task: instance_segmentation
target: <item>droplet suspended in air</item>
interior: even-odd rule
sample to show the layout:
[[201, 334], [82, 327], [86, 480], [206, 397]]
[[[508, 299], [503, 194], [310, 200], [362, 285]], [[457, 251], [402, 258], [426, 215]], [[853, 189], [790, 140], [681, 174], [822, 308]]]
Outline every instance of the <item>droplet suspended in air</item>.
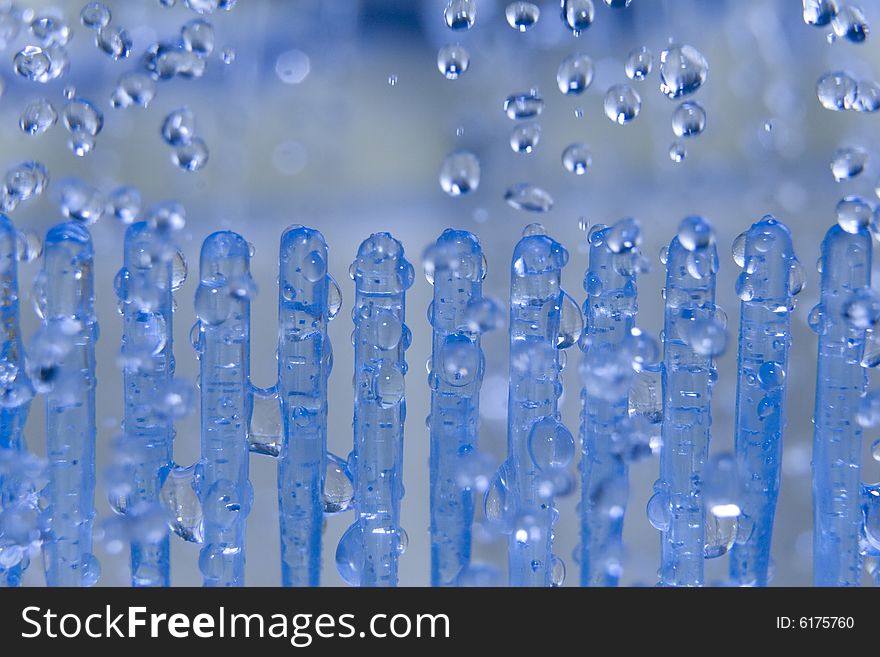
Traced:
[[504, 195], [504, 200], [512, 207], [516, 209], [530, 212], [541, 213], [551, 210], [553, 206], [553, 198], [549, 193], [541, 188], [529, 183], [519, 183], [508, 188]]
[[53, 16], [43, 15], [35, 18], [31, 21], [30, 30], [34, 37], [38, 39], [42, 45], [46, 47], [57, 46], [64, 46], [69, 42], [72, 33], [68, 25], [62, 20]]
[[448, 79], [453, 80], [457, 79], [468, 70], [470, 59], [468, 51], [459, 44], [443, 46], [438, 52], [437, 65], [440, 72]]
[[202, 57], [207, 57], [213, 52], [215, 40], [214, 29], [211, 23], [203, 19], [193, 19], [184, 24], [181, 29], [181, 41], [184, 48], [189, 51], [193, 52]]
[[88, 2], [82, 9], [80, 13], [80, 20], [85, 27], [96, 30], [104, 27], [109, 24], [111, 17], [111, 13], [108, 7], [100, 2]]
[[123, 186], [112, 191], [108, 197], [108, 209], [119, 222], [126, 225], [133, 223], [137, 218], [140, 212], [141, 204], [141, 196], [138, 190], [129, 186]]
[[171, 155], [172, 162], [179, 168], [183, 170], [193, 172], [201, 170], [207, 163], [209, 158], [209, 150], [206, 143], [202, 138], [194, 137], [186, 143], [176, 146]]
[[146, 108], [156, 95], [156, 83], [151, 77], [144, 73], [133, 71], [121, 75], [111, 96], [110, 103], [115, 108], [124, 108], [135, 106]]
[[193, 113], [188, 107], [183, 107], [172, 111], [168, 113], [163, 121], [161, 132], [164, 141], [171, 146], [177, 146], [189, 143], [193, 137], [195, 132], [195, 118]]
[[863, 43], [867, 38], [869, 31], [869, 27], [866, 19], [861, 9], [854, 5], [843, 5], [831, 20], [831, 26], [836, 37], [845, 39], [853, 43]]
[[687, 150], [684, 144], [679, 141], [674, 141], [670, 146], [668, 152], [669, 159], [674, 163], [681, 163], [687, 156]]
[[531, 92], [514, 94], [507, 97], [504, 102], [504, 110], [510, 120], [519, 120], [537, 117], [543, 112], [544, 106], [544, 100], [535, 89], [530, 91]]
[[587, 172], [592, 163], [592, 155], [588, 146], [582, 143], [573, 143], [566, 147], [562, 154], [562, 164], [567, 171], [579, 176]]
[[838, 11], [837, 0], [803, 0], [803, 20], [808, 25], [817, 27], [821, 27], [829, 24]]
[[861, 230], [869, 226], [871, 222], [873, 214], [871, 206], [862, 198], [858, 196], [851, 195], [845, 197], [839, 201], [836, 207], [837, 222], [844, 231], [852, 234], [856, 234]]
[[439, 176], [440, 185], [444, 192], [453, 197], [461, 196], [476, 190], [480, 182], [480, 161], [471, 151], [459, 150], [450, 154], [444, 159]]
[[863, 172], [868, 160], [868, 153], [864, 148], [857, 147], [846, 147], [836, 150], [832, 158], [830, 165], [832, 174], [836, 182], [840, 182], [857, 176]]
[[642, 46], [631, 51], [628, 56], [625, 66], [625, 72], [628, 78], [632, 80], [639, 81], [645, 80], [651, 72], [653, 68], [653, 53], [646, 47]]
[[606, 6], [613, 8], [626, 8], [631, 4], [631, 0], [604, 0]]
[[531, 153], [540, 141], [541, 133], [541, 126], [535, 123], [518, 124], [512, 131], [509, 142], [512, 150], [517, 153], [523, 153], [527, 154]]
[[105, 26], [98, 31], [95, 40], [97, 47], [114, 60], [119, 60], [129, 57], [133, 43], [131, 38], [128, 33], [124, 28], [117, 26]]
[[26, 46], [19, 51], [15, 56], [13, 62], [15, 72], [19, 75], [29, 80], [41, 83], [49, 82], [50, 74], [51, 62], [49, 57], [42, 48], [35, 46]]
[[447, 26], [451, 29], [456, 31], [467, 30], [473, 26], [475, 20], [476, 6], [474, 0], [450, 0], [444, 12], [444, 16]]
[[708, 73], [708, 63], [701, 53], [691, 45], [672, 45], [661, 52], [660, 61], [660, 91], [670, 99], [675, 99], [692, 94], [698, 90], [705, 81]]
[[561, 7], [561, 18], [568, 29], [576, 36], [580, 36], [581, 32], [590, 27], [594, 19], [594, 5], [592, 0], [562, 0]]
[[620, 125], [624, 125], [630, 122], [639, 115], [641, 108], [641, 99], [638, 93], [631, 87], [625, 84], [613, 85], [607, 92], [604, 101], [604, 110], [607, 117], [614, 122]]
[[44, 98], [40, 98], [29, 103], [25, 107], [19, 119], [19, 125], [22, 131], [31, 135], [38, 135], [44, 133], [56, 123], [58, 117], [57, 112], [51, 102]]
[[540, 10], [538, 6], [529, 2], [512, 2], [505, 8], [505, 15], [508, 25], [512, 28], [520, 32], [524, 32], [536, 24], [540, 17]]
[[580, 95], [589, 87], [593, 79], [593, 64], [589, 57], [580, 54], [576, 54], [565, 58], [561, 63], [557, 71], [556, 79], [559, 90], [564, 94], [571, 95]]
[[696, 136], [700, 134], [704, 131], [706, 123], [706, 113], [702, 106], [698, 103], [693, 101], [685, 101], [677, 107], [673, 115], [672, 122], [673, 131], [677, 138], [686, 138]]
[[857, 83], [856, 98], [852, 105], [852, 109], [859, 112], [868, 113], [873, 113], [880, 110], [880, 86], [876, 82], [863, 80]]
[[826, 109], [836, 111], [851, 109], [856, 101], [857, 93], [857, 83], [848, 73], [841, 71], [833, 71], [825, 74], [819, 78], [816, 89], [818, 98], [822, 106]]

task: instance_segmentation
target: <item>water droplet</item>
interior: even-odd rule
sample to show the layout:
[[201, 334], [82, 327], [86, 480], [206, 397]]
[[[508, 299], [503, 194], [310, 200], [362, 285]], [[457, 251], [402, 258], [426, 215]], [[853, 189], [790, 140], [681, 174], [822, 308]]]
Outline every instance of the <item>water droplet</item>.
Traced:
[[450, 0], [444, 12], [444, 17], [447, 25], [450, 29], [458, 31], [470, 29], [473, 25], [475, 20], [476, 6], [474, 0]]
[[338, 543], [335, 555], [335, 561], [338, 573], [345, 583], [351, 586], [360, 586], [361, 572], [364, 560], [362, 533], [359, 523], [355, 522], [345, 532]]
[[880, 462], [880, 439], [877, 439], [872, 443], [871, 448], [871, 452], [873, 460]]
[[656, 529], [663, 532], [668, 531], [670, 525], [671, 513], [668, 496], [664, 491], [659, 491], [654, 493], [647, 503], [646, 513], [650, 524]]
[[560, 315], [559, 326], [556, 344], [556, 349], [566, 349], [577, 343], [580, 338], [584, 328], [584, 318], [583, 313], [578, 303], [567, 293], [563, 292], [562, 303], [560, 310]]
[[704, 557], [707, 559], [719, 558], [728, 552], [733, 545], [736, 539], [738, 523], [736, 517], [720, 517], [711, 513], [706, 515], [705, 526], [705, 534]]
[[49, 74], [51, 63], [49, 57], [42, 48], [35, 46], [26, 46], [17, 53], [14, 58], [14, 69], [17, 74], [29, 80], [42, 83], [48, 82], [50, 78]]
[[151, 207], [147, 213], [146, 218], [146, 222], [151, 229], [160, 233], [178, 232], [184, 228], [186, 215], [185, 210], [179, 203], [172, 201], [157, 203]]
[[39, 234], [32, 230], [19, 231], [17, 235], [17, 247], [16, 256], [18, 261], [23, 262], [32, 262], [42, 255], [43, 245], [42, 239]]
[[83, 222], [87, 224], [92, 224], [98, 221], [104, 213], [106, 206], [106, 201], [99, 191], [78, 179], [67, 179], [59, 182], [58, 200], [61, 212], [65, 217]]
[[453, 80], [457, 79], [467, 71], [470, 61], [470, 57], [468, 51], [459, 44], [443, 46], [438, 52], [437, 61], [438, 70], [448, 79]]
[[803, 0], [803, 20], [807, 25], [819, 27], [824, 26], [829, 24], [838, 11], [837, 0]]
[[533, 118], [540, 115], [544, 108], [544, 99], [534, 90], [527, 93], [512, 94], [505, 99], [504, 106], [504, 111], [511, 120], [517, 120]]
[[126, 108], [133, 105], [146, 108], [155, 97], [156, 89], [155, 81], [148, 75], [138, 72], [129, 72], [120, 76], [110, 98], [111, 105], [115, 108]]
[[188, 107], [184, 107], [172, 111], [167, 114], [162, 124], [161, 133], [163, 138], [166, 143], [172, 146], [176, 146], [186, 144], [193, 138], [195, 130], [195, 118], [193, 113]]
[[[311, 61], [307, 54], [297, 49], [294, 49], [281, 53], [278, 57], [275, 64], [275, 71], [280, 80], [286, 84], [299, 84], [303, 82], [309, 74], [311, 69]], [[396, 76], [391, 76], [395, 78], [393, 83], [389, 77], [389, 83], [393, 86], [396, 82]]]
[[689, 45], [672, 45], [661, 52], [660, 61], [660, 89], [662, 93], [672, 100], [689, 95], [697, 91], [705, 81], [708, 73], [708, 63], [700, 52], [695, 48]]
[[551, 563], [550, 579], [552, 587], [561, 587], [564, 583], [566, 575], [566, 569], [564, 561], [559, 556], [553, 556]]
[[775, 390], [781, 387], [784, 383], [786, 374], [782, 364], [775, 361], [766, 361], [760, 367], [758, 373], [758, 381], [763, 390], [770, 391]]
[[9, 170], [6, 175], [4, 190], [7, 197], [6, 202], [14, 201], [13, 205], [41, 195], [49, 183], [49, 172], [42, 163], [35, 161], [27, 161]]
[[280, 399], [276, 387], [266, 389], [258, 388], [253, 389], [251, 412], [247, 427], [247, 438], [250, 452], [278, 458], [281, 453], [282, 445], [282, 423]]
[[542, 213], [551, 210], [553, 206], [553, 198], [548, 192], [538, 187], [528, 183], [518, 183], [508, 188], [504, 195], [504, 200], [513, 208], [530, 212]]
[[45, 15], [34, 18], [30, 25], [30, 30], [34, 37], [40, 41], [41, 45], [46, 47], [55, 46], [64, 46], [69, 42], [71, 35], [71, 31], [68, 25], [58, 18], [51, 16]]
[[194, 172], [202, 169], [208, 161], [209, 157], [209, 151], [206, 143], [201, 138], [193, 137], [188, 143], [180, 144], [173, 150], [171, 158], [173, 163], [182, 170]]
[[531, 153], [540, 141], [541, 131], [541, 127], [536, 123], [527, 123], [516, 126], [511, 133], [509, 142], [512, 150], [517, 153]]
[[716, 518], [735, 518], [741, 515], [740, 500], [741, 496], [740, 485], [740, 478], [738, 473], [736, 457], [731, 454], [724, 453], [711, 456], [705, 467], [703, 489], [706, 509]]
[[391, 408], [402, 402], [405, 392], [405, 385], [403, 373], [397, 364], [387, 359], [381, 359], [379, 366], [374, 374], [373, 385], [373, 391], [381, 408]]
[[354, 499], [353, 477], [347, 461], [332, 453], [327, 453], [327, 459], [322, 500], [323, 511], [327, 515], [333, 515], [347, 511], [352, 506]]
[[169, 527], [174, 533], [185, 541], [200, 544], [204, 540], [203, 517], [203, 510], [197, 492], [201, 474], [201, 468], [199, 464], [188, 466], [175, 466], [169, 472], [160, 492], [160, 501], [169, 518]]
[[575, 36], [579, 36], [582, 31], [590, 27], [594, 19], [594, 5], [592, 0], [562, 0], [561, 7], [561, 16], [564, 23]]
[[236, 57], [236, 52], [234, 48], [230, 47], [225, 47], [221, 52], [221, 59], [224, 64], [229, 65], [235, 61]]
[[675, 141], [670, 145], [668, 153], [670, 160], [674, 163], [681, 163], [687, 156], [687, 150], [684, 144], [679, 141]]
[[128, 57], [131, 51], [132, 45], [132, 40], [127, 31], [123, 27], [109, 25], [99, 29], [96, 35], [96, 46], [114, 60], [120, 60]]
[[604, 101], [604, 110], [607, 117], [611, 120], [620, 125], [628, 123], [637, 117], [641, 109], [641, 99], [638, 93], [631, 87], [625, 84], [613, 85], [606, 93]]
[[556, 77], [558, 88], [563, 94], [572, 95], [580, 95], [591, 85], [593, 78], [593, 64], [589, 57], [579, 54], [574, 54], [563, 59], [558, 68]]
[[834, 152], [830, 165], [831, 171], [836, 182], [840, 182], [844, 180], [852, 178], [863, 172], [868, 160], [868, 154], [866, 150], [860, 147], [843, 147]]
[[625, 8], [630, 6], [632, 0], [604, 0], [607, 6], [613, 8]]
[[582, 143], [573, 143], [566, 147], [562, 154], [562, 164], [566, 170], [579, 176], [587, 172], [592, 163], [592, 155], [588, 146]]
[[548, 470], [567, 467], [574, 457], [575, 443], [572, 435], [564, 425], [552, 416], [547, 416], [538, 420], [533, 424], [529, 434], [528, 444], [530, 456], [537, 467], [543, 470]]
[[852, 234], [856, 234], [861, 230], [869, 226], [872, 219], [873, 212], [870, 206], [865, 200], [858, 196], [846, 196], [837, 203], [836, 210], [837, 221], [841, 228], [847, 232]]
[[106, 26], [111, 21], [111, 12], [102, 2], [88, 2], [82, 9], [80, 13], [80, 20], [85, 27], [96, 30]]
[[818, 81], [816, 90], [819, 101], [825, 109], [836, 111], [851, 109], [856, 101], [857, 91], [857, 83], [847, 72], [835, 71], [824, 74]]
[[512, 2], [505, 8], [505, 15], [508, 25], [520, 32], [524, 32], [538, 22], [540, 15], [540, 10], [538, 6], [529, 2]]
[[40, 98], [29, 103], [25, 107], [19, 119], [19, 125], [22, 131], [31, 135], [38, 135], [44, 133], [57, 122], [58, 115], [53, 105], [46, 98]]
[[75, 98], [68, 101], [65, 105], [63, 113], [63, 121], [66, 128], [72, 135], [82, 134], [94, 137], [102, 131], [104, 120], [103, 115], [90, 101], [80, 98]]
[[851, 327], [858, 330], [873, 329], [880, 320], [880, 293], [869, 287], [862, 287], [852, 291], [843, 304], [843, 316]]
[[480, 181], [480, 163], [477, 157], [469, 151], [459, 150], [450, 154], [444, 159], [439, 176], [440, 185], [444, 192], [453, 197], [461, 196], [478, 189]]
[[711, 225], [702, 217], [695, 215], [684, 218], [678, 227], [677, 237], [682, 246], [689, 251], [695, 251], [704, 249], [712, 243], [713, 237]]
[[714, 318], [702, 318], [693, 320], [689, 323], [684, 337], [695, 353], [705, 356], [717, 357], [723, 354], [727, 345], [727, 331], [723, 324]]
[[869, 31], [869, 27], [865, 17], [861, 9], [854, 5], [843, 5], [831, 20], [831, 25], [835, 35], [839, 38], [844, 38], [853, 43], [863, 43], [867, 38]]
[[116, 188], [108, 197], [108, 208], [116, 219], [125, 225], [133, 223], [137, 218], [140, 212], [141, 204], [141, 197], [138, 190], [129, 186]]
[[639, 81], [645, 80], [651, 72], [653, 68], [653, 53], [646, 47], [642, 46], [631, 51], [628, 56], [625, 66], [625, 72], [628, 78], [632, 80]]
[[705, 128], [706, 122], [706, 112], [699, 103], [691, 101], [685, 101], [678, 106], [673, 114], [672, 123], [673, 132], [678, 138], [686, 137], [692, 137], [701, 134]]
[[392, 87], [396, 87], [398, 80], [398, 76], [395, 74], [390, 74], [387, 80], [387, 84]]
[[876, 82], [863, 80], [857, 83], [856, 98], [852, 105], [852, 109], [859, 112], [868, 113], [873, 113], [880, 110], [880, 86]]
[[193, 19], [184, 24], [181, 29], [181, 40], [183, 45], [186, 50], [193, 52], [202, 57], [207, 57], [213, 52], [215, 39], [213, 26], [207, 21], [203, 19]]
[[458, 387], [469, 385], [478, 375], [482, 367], [482, 356], [478, 347], [466, 334], [450, 334], [445, 340], [440, 354], [439, 373], [447, 384]]

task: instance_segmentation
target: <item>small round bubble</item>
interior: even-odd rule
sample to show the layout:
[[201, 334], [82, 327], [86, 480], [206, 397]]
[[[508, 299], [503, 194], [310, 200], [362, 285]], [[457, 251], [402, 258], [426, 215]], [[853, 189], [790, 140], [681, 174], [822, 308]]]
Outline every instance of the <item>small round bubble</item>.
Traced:
[[540, 17], [540, 10], [538, 6], [529, 2], [512, 2], [505, 8], [505, 15], [508, 25], [512, 28], [520, 32], [524, 32], [529, 29], [537, 23]]
[[700, 134], [704, 131], [706, 124], [706, 112], [699, 103], [691, 101], [685, 101], [677, 107], [673, 114], [672, 123], [673, 132], [678, 138], [687, 137], [693, 137]]
[[448, 79], [453, 80], [457, 79], [467, 71], [470, 63], [470, 57], [468, 51], [459, 44], [443, 46], [438, 52], [437, 61], [438, 70]]
[[652, 52], [646, 47], [642, 46], [631, 51], [628, 56], [625, 66], [625, 72], [628, 78], [632, 80], [639, 81], [645, 80], [652, 71], [654, 59]]
[[639, 94], [630, 86], [625, 84], [613, 85], [607, 92], [604, 99], [604, 110], [607, 117], [614, 122], [620, 125], [624, 125], [632, 121], [639, 115], [641, 108], [641, 99]]
[[447, 156], [442, 163], [439, 178], [440, 185], [443, 191], [450, 196], [457, 197], [470, 193], [479, 187], [480, 179], [480, 163], [476, 155], [468, 151], [455, 151]]
[[562, 163], [564, 168], [569, 172], [579, 176], [585, 174], [592, 164], [592, 156], [590, 148], [586, 144], [580, 143], [573, 143], [566, 147], [562, 154]]
[[589, 57], [581, 54], [569, 56], [562, 60], [557, 70], [556, 78], [558, 87], [563, 94], [572, 95], [580, 95], [591, 85], [593, 78], [593, 64]]

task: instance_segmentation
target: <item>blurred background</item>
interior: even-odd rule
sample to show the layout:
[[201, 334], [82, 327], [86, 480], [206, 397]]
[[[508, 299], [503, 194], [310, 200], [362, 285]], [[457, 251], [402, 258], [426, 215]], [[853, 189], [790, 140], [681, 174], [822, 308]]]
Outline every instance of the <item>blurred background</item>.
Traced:
[[[702, 214], [715, 224], [719, 243], [718, 301], [729, 314], [732, 335], [714, 393], [712, 454], [732, 450], [739, 302], [733, 291], [738, 270], [729, 254], [734, 237], [767, 212], [790, 225], [808, 280], [795, 312], [782, 483], [773, 547], [776, 585], [811, 584], [811, 508], [810, 471], [816, 340], [805, 319], [818, 297], [817, 260], [822, 233], [835, 221], [835, 205], [843, 195], [860, 194], [873, 201], [880, 160], [870, 159], [862, 174], [836, 184], [829, 167], [835, 149], [856, 145], [876, 156], [880, 132], [875, 114], [827, 111], [817, 102], [816, 79], [829, 70], [849, 70], [856, 79], [873, 79], [880, 66], [880, 44], [871, 35], [863, 45], [826, 38], [831, 29], [806, 26], [799, 0], [634, 0], [627, 9], [613, 9], [597, 0], [594, 24], [576, 38], [560, 19], [559, 1], [542, 2], [539, 23], [523, 34], [508, 27], [501, 0], [477, 0], [476, 23], [468, 32], [451, 32], [444, 21], [445, 0], [240, 0], [233, 9], [203, 16], [214, 25], [215, 45], [203, 77], [162, 81], [148, 108], [113, 109], [109, 100], [120, 74], [139, 69], [143, 52], [159, 39], [176, 38], [183, 23], [198, 16], [183, 3], [107, 1], [114, 23], [127, 29], [134, 44], [129, 58], [115, 61], [96, 47], [94, 33], [78, 21], [82, 2], [28, 2], [27, 8], [63, 17], [72, 30], [68, 73], [43, 85], [15, 75], [12, 56], [34, 39], [25, 26], [5, 47], [2, 70], [5, 91], [0, 99], [0, 152], [7, 169], [30, 158], [45, 163], [53, 181], [45, 194], [10, 213], [18, 228], [41, 233], [61, 219], [54, 182], [73, 175], [106, 194], [123, 184], [140, 189], [144, 207], [166, 199], [183, 203], [188, 217], [180, 244], [190, 265], [190, 278], [176, 295], [175, 348], [178, 375], [195, 382], [198, 365], [189, 340], [200, 243], [212, 231], [226, 227], [242, 233], [256, 248], [252, 266], [259, 292], [253, 303], [252, 378], [259, 387], [275, 383], [277, 241], [285, 227], [295, 222], [321, 229], [330, 245], [330, 270], [342, 287], [343, 309], [329, 327], [336, 360], [330, 382], [329, 448], [344, 457], [352, 447], [351, 261], [359, 243], [373, 231], [392, 231], [420, 273], [422, 250], [447, 227], [467, 229], [480, 236], [490, 266], [484, 292], [504, 300], [509, 293], [510, 254], [525, 225], [538, 221], [571, 251], [563, 286], [581, 303], [586, 262], [585, 226], [636, 216], [645, 230], [643, 248], [654, 268], [639, 279], [639, 326], [657, 336], [662, 326], [663, 269], [656, 256], [686, 214]], [[429, 583], [427, 384], [423, 365], [430, 355], [430, 328], [425, 315], [433, 290], [421, 274], [408, 294], [408, 323], [414, 336], [408, 358], [403, 521], [410, 543], [400, 562], [401, 585]], [[124, 226], [109, 214], [91, 227], [97, 251], [99, 472], [111, 462], [110, 444], [120, 430], [122, 376], [117, 364], [121, 325], [111, 282], [120, 265]], [[672, 102], [658, 91], [659, 53], [671, 40], [695, 46], [709, 61], [708, 79], [695, 96], [709, 115], [704, 135], [686, 141], [687, 155], [679, 164], [670, 160]], [[253, 454], [250, 471], [256, 499], [248, 520], [247, 584], [280, 583], [275, 462]], [[633, 465], [625, 529], [624, 585], [654, 585], [659, 559], [659, 534], [646, 520], [645, 507], [658, 471], [657, 457]], [[92, 153], [78, 158], [67, 147], [68, 134], [60, 123], [37, 137], [22, 133], [18, 119], [26, 103], [45, 96], [60, 110], [69, 85], [103, 111], [105, 122]], [[507, 336], [503, 330], [484, 338], [487, 364], [482, 396], [480, 445], [500, 462], [506, 453]], [[159, 130], [167, 112], [190, 107], [210, 158], [197, 173], [177, 168]], [[506, 96], [536, 88], [545, 99], [540, 142], [530, 154], [515, 153], [508, 144], [514, 124], [502, 111]], [[457, 199], [444, 194], [437, 179], [444, 156], [462, 147], [479, 156], [482, 174], [478, 189]], [[567, 585], [577, 585], [579, 567], [570, 556], [578, 540], [577, 492], [559, 501], [556, 551], [568, 565]], [[559, 62], [573, 53], [587, 54], [594, 64], [594, 82], [581, 96], [563, 96], [555, 83]], [[629, 124], [615, 125], [602, 111], [607, 88], [627, 82], [641, 95], [641, 114]], [[517, 182], [532, 182], [553, 195], [553, 210], [538, 215], [511, 208], [502, 197]], [[198, 546], [173, 539], [173, 584], [199, 585]], [[326, 520], [322, 583], [340, 585], [333, 558], [338, 539], [352, 519], [345, 514]], [[188, 465], [199, 458], [199, 418], [193, 414], [177, 424], [175, 461]], [[456, 42], [470, 51], [470, 69], [457, 80], [447, 80], [437, 68], [438, 49]], [[108, 554], [96, 540], [103, 585], [128, 585], [128, 553]], [[477, 531], [473, 557], [506, 573], [506, 541]], [[580, 406], [576, 366], [565, 369], [562, 418], [576, 436]], [[564, 170], [560, 153], [573, 141], [590, 145], [593, 166], [581, 177]], [[623, 67], [631, 50], [644, 46], [654, 53], [654, 68], [645, 81], [628, 81]], [[40, 262], [21, 264], [24, 334], [37, 328], [28, 290]], [[26, 431], [31, 449], [43, 455], [43, 412], [39, 401], [33, 405]], [[727, 557], [707, 561], [707, 581], [726, 578]], [[880, 465], [871, 458], [867, 434], [862, 479], [876, 481]], [[868, 22], [880, 25], [880, 5], [867, 1], [862, 7]], [[26, 584], [43, 585], [42, 569], [36, 560], [26, 574]], [[111, 513], [102, 490], [96, 495], [99, 519]]]

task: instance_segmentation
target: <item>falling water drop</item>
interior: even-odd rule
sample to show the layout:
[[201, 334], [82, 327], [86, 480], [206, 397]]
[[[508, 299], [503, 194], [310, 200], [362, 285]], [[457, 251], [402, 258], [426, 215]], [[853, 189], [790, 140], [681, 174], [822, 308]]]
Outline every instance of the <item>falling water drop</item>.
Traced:
[[512, 28], [520, 32], [524, 32], [529, 29], [537, 23], [540, 17], [540, 10], [538, 6], [529, 2], [512, 2], [505, 8], [505, 15], [508, 25]]
[[453, 80], [457, 79], [466, 72], [469, 66], [469, 52], [463, 47], [457, 44], [444, 46], [438, 51], [437, 64], [439, 71], [448, 79]]
[[625, 73], [629, 79], [639, 81], [645, 80], [651, 72], [653, 68], [653, 53], [646, 47], [642, 46], [631, 51], [628, 56], [625, 66]]
[[573, 95], [580, 95], [589, 87], [593, 79], [593, 65], [589, 57], [585, 55], [576, 54], [565, 58], [561, 63], [557, 71], [556, 79], [559, 90], [564, 94]]
[[857, 176], [863, 172], [868, 160], [868, 153], [864, 148], [857, 147], [846, 147], [836, 150], [832, 158], [830, 165], [832, 174], [836, 182], [840, 182]]
[[672, 122], [673, 133], [679, 138], [696, 136], [700, 134], [704, 131], [706, 123], [706, 112], [700, 104], [692, 101], [685, 101], [677, 107], [673, 115]]
[[588, 146], [582, 143], [573, 143], [566, 147], [562, 154], [562, 164], [566, 170], [579, 176], [587, 172], [592, 163], [592, 155]]
[[638, 93], [631, 87], [625, 84], [613, 85], [607, 92], [604, 101], [604, 110], [607, 117], [611, 120], [620, 125], [624, 125], [630, 122], [639, 115], [641, 108], [641, 99]]
[[459, 150], [450, 154], [444, 159], [439, 176], [440, 185], [444, 192], [453, 197], [461, 196], [478, 189], [480, 181], [480, 163], [477, 157], [469, 151]]

